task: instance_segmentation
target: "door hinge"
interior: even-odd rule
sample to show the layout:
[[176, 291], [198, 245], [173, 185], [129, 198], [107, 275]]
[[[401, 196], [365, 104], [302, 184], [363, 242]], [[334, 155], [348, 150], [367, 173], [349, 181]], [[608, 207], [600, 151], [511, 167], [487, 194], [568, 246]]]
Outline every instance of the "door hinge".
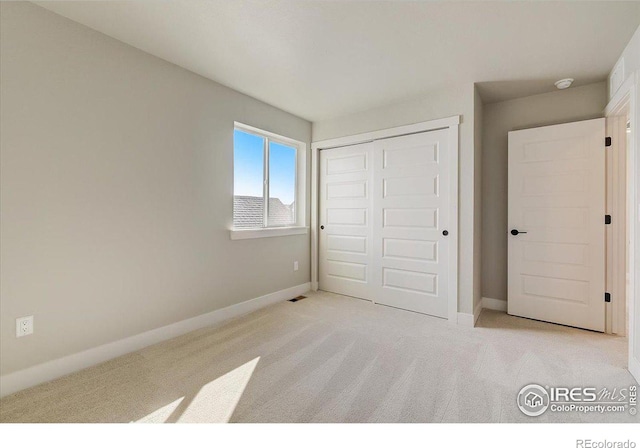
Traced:
[[611, 302], [611, 294], [607, 292], [605, 292], [604, 298], [607, 303]]
[[605, 140], [605, 147], [610, 147], [612, 144], [612, 138], [610, 137], [606, 137]]
[[611, 224], [612, 220], [612, 219], [611, 215], [605, 215], [605, 224], [607, 225]]

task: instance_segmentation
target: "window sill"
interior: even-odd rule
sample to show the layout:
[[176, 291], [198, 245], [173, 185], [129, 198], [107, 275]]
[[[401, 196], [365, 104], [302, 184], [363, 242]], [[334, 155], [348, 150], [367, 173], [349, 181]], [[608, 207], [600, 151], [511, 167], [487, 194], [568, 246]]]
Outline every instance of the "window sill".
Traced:
[[250, 229], [241, 229], [243, 230], [233, 229], [230, 230], [230, 236], [231, 240], [251, 239], [256, 238], [275, 237], [308, 234], [309, 230], [309, 227], [299, 226], [294, 227], [282, 227], [272, 228]]

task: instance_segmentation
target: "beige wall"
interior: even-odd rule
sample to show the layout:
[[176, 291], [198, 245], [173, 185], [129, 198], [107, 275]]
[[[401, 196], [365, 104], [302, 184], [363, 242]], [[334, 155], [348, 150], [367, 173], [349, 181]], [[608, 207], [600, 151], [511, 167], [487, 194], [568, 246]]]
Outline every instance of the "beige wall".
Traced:
[[[310, 280], [308, 235], [231, 241], [228, 230], [232, 221], [232, 182], [233, 124], [235, 120], [310, 143], [310, 123], [231, 90], [34, 5], [1, 2], [1, 22], [1, 234], [1, 371], [2, 375], [305, 282]], [[35, 332], [32, 336], [15, 339], [15, 317], [35, 315]], [[293, 260], [300, 262], [300, 270], [293, 273]]]
[[456, 115], [462, 115], [460, 130], [459, 181], [460, 194], [459, 211], [459, 313], [473, 313], [474, 294], [479, 297], [481, 292], [479, 284], [474, 281], [474, 173], [476, 167], [474, 149], [474, 85], [470, 83], [465, 85], [444, 89], [407, 101], [370, 110], [339, 118], [313, 123], [313, 141], [317, 141], [409, 124]]
[[607, 86], [604, 82], [492, 104], [485, 104], [484, 109], [482, 179], [482, 202], [483, 206], [482, 229], [482, 288], [483, 296], [502, 300], [507, 300], [507, 247], [508, 237], [507, 208], [508, 204], [507, 183], [508, 164], [507, 153], [508, 149], [507, 135], [509, 131], [602, 117], [607, 99]]

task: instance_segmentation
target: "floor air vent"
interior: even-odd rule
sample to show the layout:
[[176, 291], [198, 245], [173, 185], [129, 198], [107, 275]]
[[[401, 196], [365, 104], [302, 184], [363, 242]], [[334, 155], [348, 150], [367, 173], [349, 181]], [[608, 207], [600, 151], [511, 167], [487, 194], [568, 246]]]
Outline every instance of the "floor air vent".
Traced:
[[288, 300], [290, 302], [296, 302], [298, 301], [306, 298], [306, 296], [301, 295], [299, 296], [298, 296], [292, 299]]

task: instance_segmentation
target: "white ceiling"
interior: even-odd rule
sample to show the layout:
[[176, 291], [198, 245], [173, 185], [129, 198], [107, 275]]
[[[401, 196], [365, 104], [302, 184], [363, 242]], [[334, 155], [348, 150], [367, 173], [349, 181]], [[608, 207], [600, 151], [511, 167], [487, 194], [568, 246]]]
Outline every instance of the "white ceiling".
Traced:
[[578, 85], [604, 80], [640, 22], [640, 2], [450, 2], [363, 1], [253, 0], [178, 0], [174, 1], [114, 1], [38, 2], [44, 7], [152, 54], [311, 121], [331, 118], [398, 101], [436, 89], [468, 82], [480, 82], [484, 101], [490, 102], [554, 90], [553, 81], [572, 76]]

